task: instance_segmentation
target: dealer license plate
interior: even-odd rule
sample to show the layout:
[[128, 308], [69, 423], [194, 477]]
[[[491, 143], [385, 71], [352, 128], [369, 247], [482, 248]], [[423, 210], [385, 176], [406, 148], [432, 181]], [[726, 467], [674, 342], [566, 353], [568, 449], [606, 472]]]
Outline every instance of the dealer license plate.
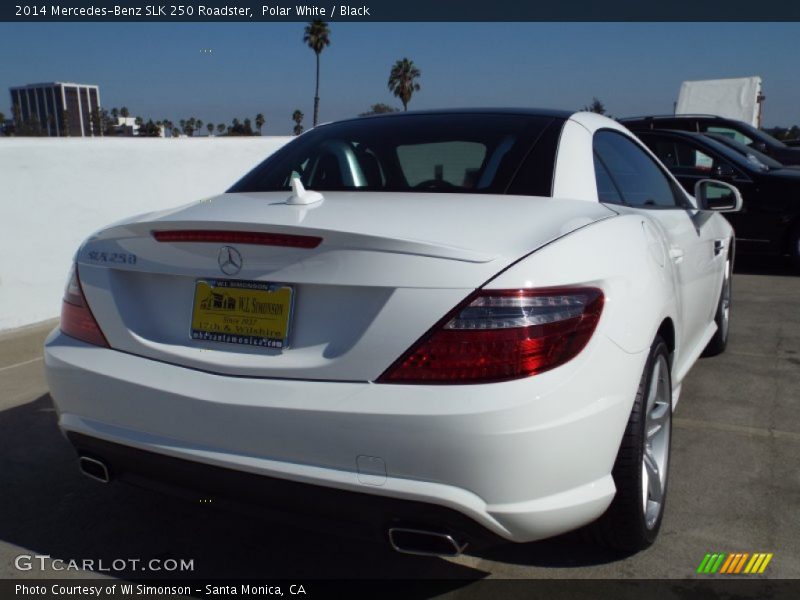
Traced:
[[191, 328], [191, 337], [196, 340], [203, 340], [273, 348], [287, 348], [292, 315], [294, 291], [291, 286], [252, 281], [236, 281], [204, 279], [196, 281]]

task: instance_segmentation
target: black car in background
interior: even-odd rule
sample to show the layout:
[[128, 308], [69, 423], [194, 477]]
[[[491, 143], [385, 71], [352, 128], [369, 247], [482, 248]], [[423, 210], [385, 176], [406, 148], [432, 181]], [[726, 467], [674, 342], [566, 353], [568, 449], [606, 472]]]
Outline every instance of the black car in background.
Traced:
[[772, 170], [787, 168], [794, 169], [800, 169], [800, 165], [785, 165], [765, 154], [732, 138], [725, 134], [710, 133], [706, 133], [705, 136], [715, 140], [727, 146], [736, 152], [740, 154], [761, 168], [765, 167]]
[[770, 161], [771, 166], [743, 155], [727, 145], [708, 136], [695, 133], [664, 130], [636, 131], [638, 137], [656, 154], [689, 193], [693, 194], [696, 181], [709, 178], [718, 179], [734, 184], [742, 193], [743, 207], [741, 212], [724, 214], [736, 230], [737, 251], [789, 255], [800, 268], [800, 170], [787, 168]]
[[771, 157], [785, 165], [800, 165], [800, 147], [789, 146], [766, 133], [742, 121], [711, 115], [669, 115], [667, 116], [650, 116], [619, 119], [621, 123], [634, 132], [646, 130], [676, 130], [703, 133], [712, 133], [726, 135], [742, 143]]

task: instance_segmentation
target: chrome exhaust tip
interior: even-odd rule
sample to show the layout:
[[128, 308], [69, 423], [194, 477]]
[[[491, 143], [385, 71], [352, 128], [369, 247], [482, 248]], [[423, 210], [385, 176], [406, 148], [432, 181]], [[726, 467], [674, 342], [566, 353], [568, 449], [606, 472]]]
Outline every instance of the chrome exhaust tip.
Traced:
[[460, 543], [450, 534], [417, 529], [395, 527], [388, 530], [389, 541], [394, 550], [401, 553], [425, 556], [441, 556], [454, 557], [460, 555], [467, 546], [466, 542]]
[[79, 456], [79, 466], [82, 473], [92, 479], [104, 483], [110, 483], [110, 478], [109, 471], [105, 463], [99, 460], [85, 456]]

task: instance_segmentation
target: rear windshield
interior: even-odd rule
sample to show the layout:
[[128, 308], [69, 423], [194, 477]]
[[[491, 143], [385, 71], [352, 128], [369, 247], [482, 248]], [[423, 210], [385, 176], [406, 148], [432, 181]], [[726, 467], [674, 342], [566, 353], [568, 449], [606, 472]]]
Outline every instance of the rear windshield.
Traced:
[[[562, 121], [551, 117], [510, 114], [423, 114], [358, 119], [321, 126], [298, 137], [264, 161], [231, 188], [228, 192], [260, 192], [289, 190], [291, 177], [299, 177], [306, 188], [321, 191], [357, 190], [361, 191], [444, 192], [499, 194], [507, 192], [516, 178], [513, 193], [527, 195], [550, 196], [557, 140]], [[535, 153], [530, 152], [541, 137], [546, 148], [538, 147]], [[541, 136], [546, 129], [557, 130], [555, 135]], [[531, 156], [537, 157], [532, 165]]]

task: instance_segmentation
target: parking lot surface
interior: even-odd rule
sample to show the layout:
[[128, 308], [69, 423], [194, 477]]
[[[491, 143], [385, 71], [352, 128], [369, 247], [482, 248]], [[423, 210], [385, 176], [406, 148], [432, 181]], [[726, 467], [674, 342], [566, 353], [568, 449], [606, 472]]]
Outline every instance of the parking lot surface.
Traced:
[[[173, 575], [203, 578], [431, 578], [462, 580], [456, 591], [468, 593], [470, 580], [489, 578], [692, 578], [706, 552], [769, 552], [775, 554], [763, 576], [774, 578], [800, 578], [800, 325], [800, 279], [785, 266], [741, 258], [735, 275], [732, 330], [728, 351], [720, 357], [701, 359], [688, 376], [675, 415], [668, 501], [660, 538], [652, 548], [630, 557], [593, 547], [580, 532], [527, 545], [510, 545], [450, 559], [397, 555], [384, 544], [361, 542], [258, 519], [121, 485], [102, 485], [79, 475], [75, 454], [59, 432], [43, 373], [41, 345], [55, 321], [0, 335], [0, 578], [81, 577], [85, 572], [22, 571], [14, 566], [19, 554], [46, 555], [64, 560], [165, 559], [193, 559], [194, 571]], [[144, 574], [124, 571], [104, 574], [119, 577]]]

